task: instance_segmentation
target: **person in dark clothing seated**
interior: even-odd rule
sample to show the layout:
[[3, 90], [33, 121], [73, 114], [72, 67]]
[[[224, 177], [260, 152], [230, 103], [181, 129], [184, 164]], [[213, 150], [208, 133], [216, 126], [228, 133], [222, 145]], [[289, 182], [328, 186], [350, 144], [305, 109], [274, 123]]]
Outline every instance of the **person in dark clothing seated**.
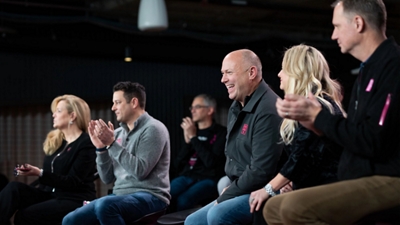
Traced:
[[[332, 4], [333, 12], [332, 22], [334, 29], [332, 35], [332, 39], [338, 42], [341, 52], [350, 54], [361, 62], [360, 72], [352, 90], [346, 119], [337, 115], [333, 115], [320, 104], [312, 95], [307, 97], [291, 94], [285, 95], [284, 99], [278, 100], [276, 104], [279, 116], [299, 121], [303, 126], [325, 136], [344, 147], [338, 166], [338, 182], [308, 188], [288, 193], [274, 197], [267, 201], [263, 210], [266, 221], [269, 225], [314, 224], [353, 224], [369, 214], [385, 211], [391, 208], [400, 206], [400, 136], [398, 130], [400, 126], [400, 48], [393, 38], [386, 38], [386, 9], [382, 0], [337, 0]], [[392, 222], [399, 225], [399, 218], [395, 221], [385, 221], [381, 220], [376, 222]], [[395, 209], [395, 215], [399, 215], [399, 208]], [[380, 218], [387, 220], [387, 216]]]
[[9, 181], [8, 179], [4, 174], [0, 174], [0, 191], [7, 185]]
[[16, 176], [34, 176], [38, 177], [39, 187], [35, 187], [24, 183], [14, 181], [9, 183], [0, 193], [0, 224], [10, 224], [10, 219], [15, 213], [14, 224], [34, 225], [61, 224], [63, 217], [68, 213], [81, 206], [84, 200], [91, 200], [95, 199], [95, 188], [93, 175], [96, 171], [95, 164], [96, 153], [93, 145], [87, 132], [87, 128], [90, 121], [90, 109], [86, 102], [80, 98], [73, 95], [63, 95], [54, 99], [51, 104], [51, 109], [53, 113], [53, 126], [55, 129], [49, 132], [46, 139], [43, 144], [44, 148], [45, 156], [42, 169], [29, 164], [18, 165], [15, 169]]
[[227, 139], [225, 147], [226, 162], [225, 167], [225, 173], [231, 182], [229, 186], [225, 188], [218, 198], [190, 215], [185, 220], [185, 225], [216, 224], [237, 224], [247, 225], [253, 221], [253, 215], [250, 211], [250, 207], [248, 203], [250, 193], [264, 186], [266, 181], [272, 179], [277, 173], [283, 145], [279, 143], [279, 126], [282, 120], [277, 113], [275, 103], [279, 97], [263, 79], [261, 59], [250, 49], [240, 49], [228, 53], [224, 58], [221, 66], [222, 82], [227, 89], [229, 98], [233, 101], [228, 111], [227, 128]]
[[[277, 195], [279, 190], [286, 185], [290, 185], [293, 190], [329, 183], [337, 181], [337, 169], [342, 147], [336, 144], [323, 136], [319, 136], [312, 131], [304, 127], [295, 120], [285, 118], [281, 125], [280, 132], [288, 158], [286, 162], [279, 172], [265, 187], [251, 193], [249, 201], [251, 209], [251, 212], [258, 211], [266, 200], [270, 197]], [[282, 64], [282, 69], [278, 75], [281, 80], [280, 88], [287, 94], [297, 94], [303, 96], [308, 96], [311, 92], [325, 108], [331, 113], [337, 115], [346, 115], [341, 105], [341, 85], [329, 77], [329, 67], [323, 55], [318, 50], [313, 47], [300, 44], [289, 49], [285, 52]]]
[[172, 200], [170, 211], [174, 211], [174, 207], [178, 211], [192, 208], [206, 200], [215, 198], [218, 194], [217, 189], [217, 182], [224, 174], [225, 157], [224, 150], [226, 138], [226, 128], [217, 123], [213, 118], [217, 108], [216, 100], [207, 94], [202, 94], [195, 97], [190, 108], [192, 118], [188, 117], [183, 118], [181, 125], [184, 135], [184, 142], [175, 162], [176, 169], [180, 171], [179, 176], [171, 181], [171, 192]]

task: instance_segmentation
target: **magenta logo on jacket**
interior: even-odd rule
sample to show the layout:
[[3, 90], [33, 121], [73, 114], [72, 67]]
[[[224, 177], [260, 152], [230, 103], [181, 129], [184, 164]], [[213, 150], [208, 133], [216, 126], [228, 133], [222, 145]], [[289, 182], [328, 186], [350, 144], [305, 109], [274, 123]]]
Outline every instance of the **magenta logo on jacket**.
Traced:
[[242, 135], [246, 135], [248, 127], [248, 124], [244, 124], [242, 128], [241, 133]]
[[121, 138], [117, 138], [116, 142], [121, 145], [122, 145], [122, 139]]
[[211, 139], [209, 143], [212, 144], [216, 141], [217, 136], [215, 133], [212, 139]]

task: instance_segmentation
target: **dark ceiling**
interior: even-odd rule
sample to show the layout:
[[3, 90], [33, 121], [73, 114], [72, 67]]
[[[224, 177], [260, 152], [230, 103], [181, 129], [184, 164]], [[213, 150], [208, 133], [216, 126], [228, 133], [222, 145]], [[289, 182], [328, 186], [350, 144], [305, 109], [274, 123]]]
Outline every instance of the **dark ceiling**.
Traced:
[[[45, 52], [62, 52], [66, 54], [93, 55], [109, 57], [118, 57], [123, 54], [124, 47], [129, 45], [133, 48], [134, 57], [146, 59], [175, 59], [179, 60], [183, 58], [194, 61], [200, 60], [206, 62], [220, 61], [222, 55], [227, 53], [227, 49], [246, 47], [270, 49], [274, 47], [292, 43], [307, 43], [321, 49], [337, 49], [336, 43], [330, 39], [332, 28], [331, 22], [332, 10], [330, 6], [333, 0], [166, 0], [169, 22], [169, 28], [165, 31], [154, 33], [142, 32], [136, 27], [140, 0], [0, 0], [0, 48], [6, 51]], [[388, 34], [400, 41], [400, 4], [398, 0], [385, 0], [388, 13]]]

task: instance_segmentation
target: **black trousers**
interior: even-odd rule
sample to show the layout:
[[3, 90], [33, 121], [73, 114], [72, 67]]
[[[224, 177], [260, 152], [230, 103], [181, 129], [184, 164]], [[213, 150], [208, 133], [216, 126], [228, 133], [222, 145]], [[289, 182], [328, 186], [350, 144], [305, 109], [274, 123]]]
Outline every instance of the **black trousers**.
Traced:
[[261, 206], [259, 210], [260, 211], [255, 211], [253, 214], [253, 225], [267, 225], [267, 224], [263, 216], [263, 209], [266, 202], [267, 201], [264, 201]]
[[15, 213], [14, 222], [15, 225], [35, 225], [39, 224], [43, 225], [52, 224], [61, 224], [63, 217], [70, 212], [79, 207], [82, 206], [82, 202], [70, 200], [58, 199], [50, 192], [46, 192], [39, 189], [20, 182], [14, 182], [9, 183], [0, 193], [0, 225], [5, 224], [9, 224], [10, 219]]

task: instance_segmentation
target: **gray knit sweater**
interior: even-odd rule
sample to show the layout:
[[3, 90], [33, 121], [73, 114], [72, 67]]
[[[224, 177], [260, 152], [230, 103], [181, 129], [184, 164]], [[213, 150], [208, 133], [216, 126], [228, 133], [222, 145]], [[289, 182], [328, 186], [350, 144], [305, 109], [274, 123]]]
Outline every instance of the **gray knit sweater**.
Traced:
[[106, 184], [114, 182], [113, 193], [117, 195], [122, 195], [129, 194], [140, 191], [148, 192], [152, 194], [168, 204], [170, 200], [170, 182], [169, 178], [170, 156], [170, 143], [169, 132], [163, 123], [155, 119], [146, 112], [134, 122], [134, 128], [130, 132], [126, 124], [120, 123], [120, 127], [115, 130], [115, 142], [108, 150], [108, 154], [104, 154], [98, 153], [96, 158], [97, 166], [101, 180]]

